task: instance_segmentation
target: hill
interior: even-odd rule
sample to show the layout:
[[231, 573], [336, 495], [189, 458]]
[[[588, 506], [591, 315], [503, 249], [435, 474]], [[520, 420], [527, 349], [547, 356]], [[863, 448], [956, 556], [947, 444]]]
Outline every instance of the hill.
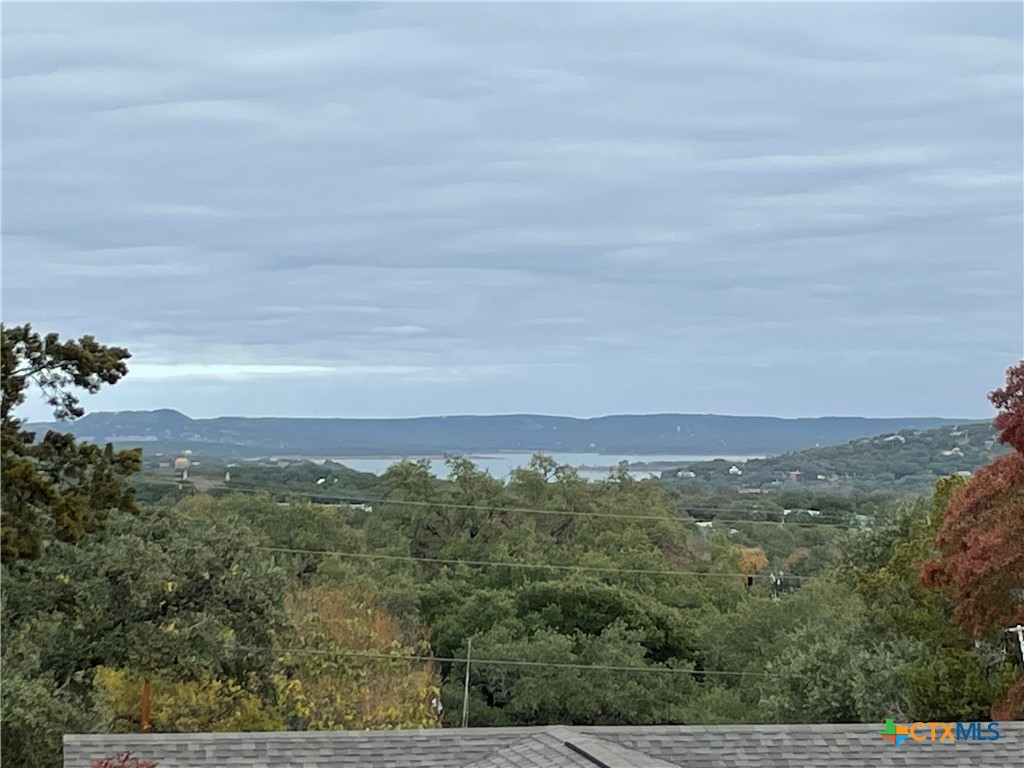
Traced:
[[934, 418], [877, 419], [852, 417], [784, 418], [685, 414], [619, 415], [585, 419], [537, 415], [447, 416], [405, 419], [277, 418], [224, 417], [194, 420], [174, 410], [92, 413], [73, 423], [31, 425], [39, 432], [55, 428], [92, 441], [142, 446], [149, 451], [172, 451], [201, 448], [205, 456], [250, 457], [273, 455], [317, 456], [428, 455], [452, 452], [510, 451], [751, 455], [775, 454], [838, 443], [904, 429], [931, 429], [957, 420]]
[[971, 423], [957, 426], [944, 426], [930, 430], [908, 429], [853, 440], [845, 444], [821, 447], [738, 463], [722, 461], [702, 462], [673, 467], [660, 464], [645, 465], [649, 469], [662, 469], [662, 479], [671, 484], [699, 483], [706, 488], [733, 488], [747, 491], [797, 488], [836, 491], [887, 489], [926, 493], [931, 491], [937, 478], [956, 473], [971, 473], [1009, 449], [996, 442], [996, 433], [989, 423]]

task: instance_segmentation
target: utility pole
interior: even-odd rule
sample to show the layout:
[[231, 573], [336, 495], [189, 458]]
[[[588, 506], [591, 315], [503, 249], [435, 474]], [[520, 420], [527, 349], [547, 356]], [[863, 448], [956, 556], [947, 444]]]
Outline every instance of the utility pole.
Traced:
[[464, 690], [462, 718], [462, 727], [467, 729], [468, 725], [469, 686], [472, 637], [467, 640], [467, 651]]
[[150, 701], [151, 695], [151, 690], [150, 681], [148, 678], [143, 681], [141, 704], [141, 719], [140, 723], [142, 732], [147, 733], [150, 731], [151, 727], [150, 719], [151, 715], [151, 705]]
[[1022, 660], [1024, 663], [1024, 625], [1019, 624], [1017, 625], [1006, 629], [1006, 632], [1011, 633], [1016, 633], [1018, 639]]

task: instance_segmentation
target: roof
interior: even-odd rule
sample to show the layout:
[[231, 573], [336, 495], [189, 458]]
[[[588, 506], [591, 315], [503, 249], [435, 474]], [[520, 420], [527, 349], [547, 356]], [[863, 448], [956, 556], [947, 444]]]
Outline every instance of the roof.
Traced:
[[64, 768], [89, 768], [90, 761], [129, 751], [139, 758], [156, 761], [159, 768], [443, 768], [758, 768], [861, 768], [868, 765], [879, 768], [985, 768], [1017, 763], [1024, 754], [1024, 722], [1000, 723], [997, 741], [906, 741], [898, 748], [880, 737], [881, 724], [806, 725], [638, 726], [554, 726], [426, 730], [167, 734], [65, 735]]

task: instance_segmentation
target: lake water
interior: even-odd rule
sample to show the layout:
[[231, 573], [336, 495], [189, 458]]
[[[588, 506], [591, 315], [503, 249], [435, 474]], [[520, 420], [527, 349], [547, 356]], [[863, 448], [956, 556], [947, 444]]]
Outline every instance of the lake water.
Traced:
[[[764, 456], [739, 456], [689, 455], [667, 454], [637, 455], [585, 453], [554, 453], [549, 455], [560, 464], [566, 464], [577, 469], [582, 477], [592, 480], [605, 479], [610, 469], [623, 460], [633, 465], [638, 463], [669, 462], [676, 465], [719, 459], [736, 462]], [[527, 466], [532, 457], [532, 453], [511, 453], [466, 454], [465, 456], [481, 469], [500, 479], [506, 479], [513, 469]], [[338, 462], [355, 470], [381, 475], [395, 462], [401, 461], [403, 457], [331, 457], [332, 461]], [[434, 474], [443, 476], [448, 473], [443, 459], [435, 456], [408, 456], [409, 461], [424, 458], [431, 459], [431, 466]], [[640, 480], [652, 475], [658, 477], [659, 471], [636, 470], [632, 473]], [[589, 467], [580, 471], [579, 467]]]

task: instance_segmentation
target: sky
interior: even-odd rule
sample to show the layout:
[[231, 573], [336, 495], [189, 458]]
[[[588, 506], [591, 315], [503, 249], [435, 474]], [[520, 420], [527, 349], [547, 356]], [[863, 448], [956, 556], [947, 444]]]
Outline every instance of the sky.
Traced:
[[[3, 3], [2, 321], [125, 346], [134, 353], [126, 380], [84, 402], [89, 410], [175, 408], [193, 417], [240, 415], [384, 417], [466, 413], [542, 413], [579, 416], [668, 412], [811, 416], [823, 415], [989, 417], [987, 398], [1024, 348], [1022, 4], [535, 4]], [[33, 399], [22, 415], [41, 419], [47, 410]]]

